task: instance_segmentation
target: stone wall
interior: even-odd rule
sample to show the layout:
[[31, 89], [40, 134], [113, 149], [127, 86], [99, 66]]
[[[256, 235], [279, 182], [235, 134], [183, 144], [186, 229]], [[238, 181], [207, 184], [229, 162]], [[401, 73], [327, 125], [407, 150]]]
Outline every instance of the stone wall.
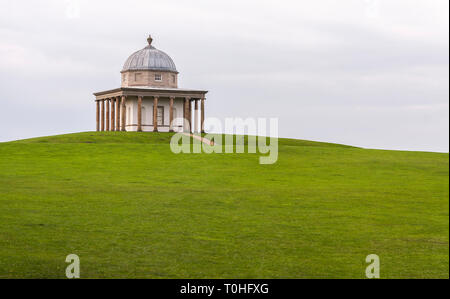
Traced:
[[[126, 107], [126, 131], [137, 131], [137, 97], [131, 97], [131, 96], [127, 98]], [[153, 98], [144, 98], [142, 104], [142, 131], [153, 131]], [[182, 132], [183, 118], [183, 103], [184, 99], [178, 98], [174, 98], [174, 120], [176, 120], [174, 124], [174, 131], [178, 132]], [[158, 106], [164, 107], [164, 122], [162, 126], [158, 126], [158, 131], [163, 132], [169, 132], [169, 126], [170, 114], [169, 98], [161, 97], [158, 101]]]
[[[174, 88], [178, 88], [178, 74], [172, 72], [156, 71], [151, 71], [145, 70], [147, 71], [130, 71], [122, 72], [122, 87], [147, 86], [153, 87]], [[161, 75], [161, 81], [157, 81], [155, 78], [155, 75]]]

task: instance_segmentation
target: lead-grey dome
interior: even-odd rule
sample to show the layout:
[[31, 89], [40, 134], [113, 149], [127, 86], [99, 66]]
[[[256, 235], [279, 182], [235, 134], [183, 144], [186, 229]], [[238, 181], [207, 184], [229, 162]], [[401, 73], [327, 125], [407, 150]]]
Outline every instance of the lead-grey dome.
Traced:
[[168, 71], [178, 73], [175, 65], [172, 59], [166, 53], [162, 51], [157, 49], [151, 45], [152, 39], [150, 36], [147, 40], [148, 40], [149, 45], [146, 47], [134, 53], [127, 59], [125, 63], [122, 71], [135, 70], [147, 70]]

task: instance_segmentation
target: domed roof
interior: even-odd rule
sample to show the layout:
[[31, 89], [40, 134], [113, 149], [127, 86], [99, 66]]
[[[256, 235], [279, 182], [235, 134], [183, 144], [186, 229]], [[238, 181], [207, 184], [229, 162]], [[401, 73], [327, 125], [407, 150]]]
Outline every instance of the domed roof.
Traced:
[[151, 45], [153, 40], [150, 35], [147, 40], [149, 44], [148, 46], [132, 54], [126, 61], [122, 70], [122, 71], [135, 70], [151, 70], [177, 72], [176, 67], [172, 59], [167, 54], [162, 51], [157, 49]]

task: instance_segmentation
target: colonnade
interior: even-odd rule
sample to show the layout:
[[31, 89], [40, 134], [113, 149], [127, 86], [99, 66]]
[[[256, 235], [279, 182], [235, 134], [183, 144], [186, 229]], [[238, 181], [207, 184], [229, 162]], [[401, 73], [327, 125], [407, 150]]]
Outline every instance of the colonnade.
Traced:
[[[116, 96], [97, 100], [96, 101], [96, 131], [126, 131], [126, 96]], [[205, 97], [199, 98], [183, 97], [183, 131], [193, 133], [204, 133], [205, 107]], [[138, 132], [142, 131], [142, 103], [145, 96], [137, 96], [137, 130]], [[158, 106], [159, 96], [151, 96], [153, 99], [153, 131], [158, 133], [158, 121], [157, 117], [158, 111]], [[174, 132], [173, 125], [173, 121], [174, 117], [173, 112], [173, 108], [175, 97], [172, 95], [169, 99], [169, 132]], [[192, 127], [192, 104], [194, 101], [194, 125]], [[201, 102], [200, 125], [199, 124], [199, 115], [198, 111], [199, 105], [199, 101]]]

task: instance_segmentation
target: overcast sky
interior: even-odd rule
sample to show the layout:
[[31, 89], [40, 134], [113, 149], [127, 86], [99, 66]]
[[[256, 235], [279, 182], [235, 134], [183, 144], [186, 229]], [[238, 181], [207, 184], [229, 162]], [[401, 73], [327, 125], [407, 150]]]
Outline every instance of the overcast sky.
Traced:
[[122, 1], [44, 0], [38, 1], [0, 0], [0, 84], [1, 88], [0, 141], [63, 133], [95, 130], [95, 109], [93, 92], [120, 87], [120, 69], [129, 55], [146, 46], [147, 35], [152, 34], [155, 46], [172, 57], [180, 73], [180, 87], [205, 89], [209, 90], [206, 106], [207, 117], [279, 117], [279, 136], [341, 143], [371, 148], [438, 151], [449, 152], [449, 0], [397, 0], [237, 1], [233, 0], [173, 1]]

